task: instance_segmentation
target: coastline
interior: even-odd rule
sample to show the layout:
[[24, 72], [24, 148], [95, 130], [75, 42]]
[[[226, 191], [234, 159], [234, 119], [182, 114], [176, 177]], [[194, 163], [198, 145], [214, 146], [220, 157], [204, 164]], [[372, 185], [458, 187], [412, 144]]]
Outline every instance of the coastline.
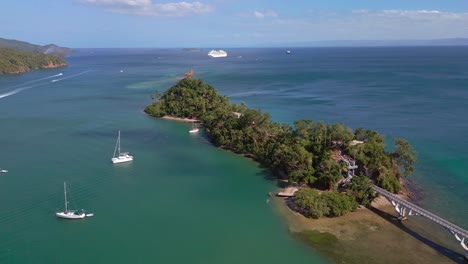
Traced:
[[[392, 206], [385, 198], [381, 197], [374, 200], [370, 209], [360, 207], [355, 211], [339, 217], [331, 218], [309, 219], [298, 213], [291, 210], [286, 204], [285, 199], [275, 198], [273, 203], [280, 215], [286, 222], [292, 236], [337, 263], [451, 263], [458, 262], [463, 263], [463, 254], [458, 252], [459, 246], [455, 244], [448, 242], [446, 230], [436, 224], [421, 218], [413, 217], [409, 221], [399, 222]], [[184, 122], [200, 122], [200, 120], [187, 118], [179, 118], [171, 116], [164, 116], [163, 119]], [[404, 186], [401, 195], [404, 199], [409, 199], [413, 194]], [[451, 237], [450, 242], [455, 241]]]
[[184, 122], [192, 123], [196, 122], [200, 122], [200, 120], [196, 119], [184, 118], [180, 118], [167, 115], [166, 115], [160, 118], [162, 118], [163, 119], [175, 121]]
[[[287, 227], [292, 236], [316, 250], [336, 263], [451, 263], [458, 262], [463, 263], [463, 256], [458, 251], [457, 245], [444, 240], [446, 230], [431, 222], [426, 219], [412, 217], [408, 220], [403, 222], [398, 221], [393, 207], [385, 198], [380, 196], [373, 201], [371, 208], [360, 207], [354, 212], [350, 212], [343, 216], [332, 218], [311, 219], [291, 210], [286, 204], [285, 199], [279, 198], [274, 199], [275, 208], [279, 214], [286, 222]], [[424, 229], [431, 229], [430, 232]], [[428, 224], [432, 228], [427, 228]]]

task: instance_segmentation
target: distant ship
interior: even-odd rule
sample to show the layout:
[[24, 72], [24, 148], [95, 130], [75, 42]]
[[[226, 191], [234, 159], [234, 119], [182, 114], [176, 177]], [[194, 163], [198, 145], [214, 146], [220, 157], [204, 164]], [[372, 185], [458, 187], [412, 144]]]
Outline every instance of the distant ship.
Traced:
[[227, 57], [227, 55], [226, 51], [222, 50], [217, 50], [219, 51], [213, 50], [211, 50], [208, 54], [208, 56], [215, 58], [223, 57]]
[[288, 50], [287, 49], [286, 54], [291, 54], [291, 52], [292, 51]]

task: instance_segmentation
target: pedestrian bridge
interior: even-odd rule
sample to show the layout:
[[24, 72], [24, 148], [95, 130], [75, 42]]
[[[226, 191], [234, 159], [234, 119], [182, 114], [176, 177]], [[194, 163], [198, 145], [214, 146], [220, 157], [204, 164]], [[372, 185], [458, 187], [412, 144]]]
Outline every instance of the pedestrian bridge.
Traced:
[[389, 200], [399, 215], [398, 219], [403, 220], [410, 216], [416, 215], [423, 216], [441, 225], [449, 230], [461, 245], [465, 251], [465, 259], [468, 259], [468, 247], [465, 243], [465, 239], [468, 239], [468, 231], [428, 211], [401, 198], [396, 195], [381, 188], [377, 186], [373, 185], [373, 189], [378, 193], [383, 196], [388, 200]]

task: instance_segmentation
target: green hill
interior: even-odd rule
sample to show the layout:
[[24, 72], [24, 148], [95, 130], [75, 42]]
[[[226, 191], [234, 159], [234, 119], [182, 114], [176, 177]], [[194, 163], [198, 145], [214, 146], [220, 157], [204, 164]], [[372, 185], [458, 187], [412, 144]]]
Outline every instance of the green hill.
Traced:
[[13, 49], [18, 51], [27, 52], [42, 53], [51, 55], [55, 55], [60, 57], [64, 57], [73, 50], [72, 49], [58, 46], [53, 44], [42, 46], [33, 44], [26, 42], [15, 40], [0, 38], [0, 48], [8, 48]]
[[67, 64], [63, 59], [57, 56], [34, 52], [25, 52], [19, 51], [9, 48], [0, 48], [0, 74], [8, 74], [21, 73], [36, 69], [42, 69], [62, 67], [66, 66]]

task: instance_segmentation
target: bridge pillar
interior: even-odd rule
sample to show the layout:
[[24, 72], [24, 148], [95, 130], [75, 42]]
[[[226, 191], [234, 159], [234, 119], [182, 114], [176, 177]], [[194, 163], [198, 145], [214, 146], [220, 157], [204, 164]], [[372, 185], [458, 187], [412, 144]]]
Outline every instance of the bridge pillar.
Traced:
[[409, 202], [403, 200], [397, 196], [373, 184], [373, 189], [378, 193], [384, 196], [392, 205], [398, 214], [398, 220], [402, 221], [407, 219], [408, 216], [413, 215], [418, 215], [423, 216], [435, 222], [440, 224], [449, 230], [454, 236], [460, 244], [465, 251], [464, 258], [468, 263], [468, 247], [465, 243], [465, 238], [468, 242], [468, 231], [465, 230], [425, 210]]
[[460, 244], [465, 251], [464, 257], [466, 258], [464, 259], [468, 261], [468, 247], [465, 243], [465, 237], [460, 238], [457, 233], [452, 230], [449, 231], [454, 235], [455, 239], [456, 237], [456, 240], [460, 242]]
[[[398, 214], [397, 220], [402, 221], [407, 220], [406, 211], [407, 208], [399, 203], [392, 200], [390, 200], [391, 203], [397, 212]], [[411, 215], [412, 211], [413, 210], [410, 210], [408, 215]]]
[[465, 238], [465, 236], [460, 242], [461, 246], [464, 248], [465, 252], [464, 256], [466, 261], [468, 261], [468, 248], [465, 244], [464, 242]]

